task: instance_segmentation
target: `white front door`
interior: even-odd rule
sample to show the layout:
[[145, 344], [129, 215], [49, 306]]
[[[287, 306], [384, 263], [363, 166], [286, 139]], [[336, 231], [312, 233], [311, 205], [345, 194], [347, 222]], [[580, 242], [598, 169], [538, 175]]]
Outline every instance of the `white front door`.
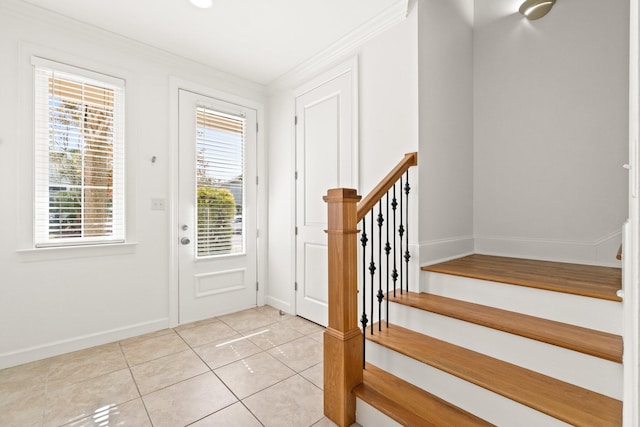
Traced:
[[255, 110], [214, 99], [184, 90], [179, 90], [179, 198], [178, 216], [179, 238], [179, 324], [185, 323], [256, 306], [256, 114]]
[[327, 303], [328, 299], [328, 275], [327, 238], [324, 231], [327, 227], [327, 207], [323, 199], [328, 189], [342, 187], [355, 188], [357, 181], [355, 127], [353, 86], [355, 77], [354, 70], [350, 70], [304, 93], [296, 98], [296, 167], [297, 172], [296, 193], [296, 223], [297, 227], [296, 246], [296, 314], [325, 326], [328, 321]]

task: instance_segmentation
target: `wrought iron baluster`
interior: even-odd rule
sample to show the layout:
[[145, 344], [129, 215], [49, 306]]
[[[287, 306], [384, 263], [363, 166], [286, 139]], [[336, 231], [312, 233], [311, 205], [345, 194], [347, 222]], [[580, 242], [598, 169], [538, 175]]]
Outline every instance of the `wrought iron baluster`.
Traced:
[[391, 250], [389, 239], [389, 190], [386, 195], [386, 219], [387, 217], [386, 226], [386, 242], [385, 246], [386, 262], [386, 293], [387, 297], [386, 302], [386, 323], [387, 329], [389, 326], [389, 275], [389, 258]]
[[369, 269], [371, 279], [370, 283], [371, 285], [370, 306], [371, 320], [370, 324], [371, 328], [371, 334], [374, 334], [374, 289], [375, 275], [376, 267], [374, 259], [374, 246], [375, 241], [374, 236], [374, 209], [370, 210], [371, 218], [371, 248], [370, 253], [371, 253]]
[[378, 266], [381, 270], [378, 275], [378, 289], [377, 298], [378, 302], [379, 324], [378, 328], [381, 332], [382, 324], [381, 310], [383, 297], [382, 286], [382, 251], [382, 227], [384, 223], [384, 218], [382, 214], [382, 199], [379, 200], [378, 207], [378, 218], [377, 216], [378, 234], [379, 237], [378, 242]]
[[403, 265], [402, 261], [403, 249], [403, 236], [405, 231], [403, 223], [403, 197], [402, 193], [403, 185], [403, 180], [401, 175], [400, 180], [400, 201], [399, 205], [400, 211], [399, 215], [400, 217], [400, 223], [398, 229], [398, 233], [400, 238], [399, 249], [399, 256], [401, 257], [400, 262], [400, 270], [399, 274], [400, 282], [400, 290], [401, 296], [403, 293]]
[[392, 273], [393, 287], [393, 294], [396, 298], [396, 286], [398, 275], [396, 260], [397, 260], [396, 245], [396, 210], [398, 205], [396, 195], [396, 184], [394, 184], [393, 189], [393, 197], [391, 206], [393, 211], [393, 269]]
[[363, 369], [365, 368], [366, 360], [365, 353], [366, 355], [366, 328], [368, 321], [366, 313], [366, 248], [368, 240], [366, 232], [366, 215], [362, 220], [363, 227], [362, 228], [362, 234], [360, 240], [362, 248], [362, 314], [360, 322], [362, 326], [363, 334]]
[[409, 249], [409, 243], [408, 245], [409, 237], [408, 229], [409, 223], [409, 193], [411, 188], [409, 184], [409, 173], [407, 170], [405, 185], [404, 189], [406, 197], [405, 204], [406, 226], [405, 232], [406, 244], [406, 250], [404, 255], [405, 263], [405, 270], [406, 290], [408, 293], [409, 289], [409, 263], [411, 256]]

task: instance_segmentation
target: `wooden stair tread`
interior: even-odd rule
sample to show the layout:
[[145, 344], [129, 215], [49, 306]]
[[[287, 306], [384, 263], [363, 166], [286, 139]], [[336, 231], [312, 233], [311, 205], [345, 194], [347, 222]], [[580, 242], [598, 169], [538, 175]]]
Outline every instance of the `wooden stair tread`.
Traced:
[[367, 364], [363, 374], [363, 383], [354, 389], [354, 394], [361, 399], [404, 426], [414, 426], [418, 427], [427, 426], [490, 426], [493, 425], [403, 380], [371, 364]]
[[509, 311], [426, 293], [405, 292], [401, 295], [396, 291], [396, 298], [391, 293], [387, 295], [389, 301], [502, 331], [580, 352], [622, 364], [623, 341], [620, 336], [604, 332]]
[[622, 402], [594, 392], [488, 356], [394, 325], [373, 334], [366, 333], [367, 339], [457, 377], [568, 423], [577, 426], [620, 426], [622, 422]]
[[553, 262], [475, 254], [469, 256], [437, 264], [421, 267], [425, 271], [454, 275], [535, 288], [590, 297], [614, 301], [621, 301], [616, 292], [621, 289], [621, 269], [616, 268]]

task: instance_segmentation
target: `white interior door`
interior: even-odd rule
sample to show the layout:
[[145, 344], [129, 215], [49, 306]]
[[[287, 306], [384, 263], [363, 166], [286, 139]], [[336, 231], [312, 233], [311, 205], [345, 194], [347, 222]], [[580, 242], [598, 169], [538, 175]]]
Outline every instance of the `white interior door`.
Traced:
[[179, 205], [178, 209], [179, 231], [179, 323], [185, 323], [256, 306], [256, 138], [256, 111], [180, 89], [179, 94]]
[[328, 274], [327, 237], [324, 231], [327, 227], [327, 207], [323, 199], [328, 189], [340, 187], [355, 188], [357, 170], [355, 166], [357, 161], [353, 87], [354, 73], [346, 72], [307, 92], [296, 98], [296, 167], [297, 172], [296, 193], [296, 230], [296, 314], [326, 326], [328, 321], [327, 303], [328, 299]]

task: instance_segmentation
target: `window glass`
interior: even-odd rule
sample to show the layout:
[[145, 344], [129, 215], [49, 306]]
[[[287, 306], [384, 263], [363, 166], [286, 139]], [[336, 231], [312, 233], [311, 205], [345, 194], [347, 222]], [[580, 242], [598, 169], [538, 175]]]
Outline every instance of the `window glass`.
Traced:
[[197, 203], [197, 255], [201, 257], [244, 253], [243, 203], [244, 191], [243, 172], [244, 136], [245, 118], [233, 116], [218, 112], [199, 106], [196, 112], [196, 181]]
[[[124, 241], [125, 232], [124, 223], [124, 84], [119, 85], [95, 79], [95, 73], [90, 77], [83, 75], [83, 70], [77, 70], [78, 74], [57, 70], [54, 64], [47, 61], [44, 65], [35, 66], [35, 179], [35, 246], [53, 246], [73, 244], [110, 243]], [[105, 76], [110, 81], [115, 79]]]

